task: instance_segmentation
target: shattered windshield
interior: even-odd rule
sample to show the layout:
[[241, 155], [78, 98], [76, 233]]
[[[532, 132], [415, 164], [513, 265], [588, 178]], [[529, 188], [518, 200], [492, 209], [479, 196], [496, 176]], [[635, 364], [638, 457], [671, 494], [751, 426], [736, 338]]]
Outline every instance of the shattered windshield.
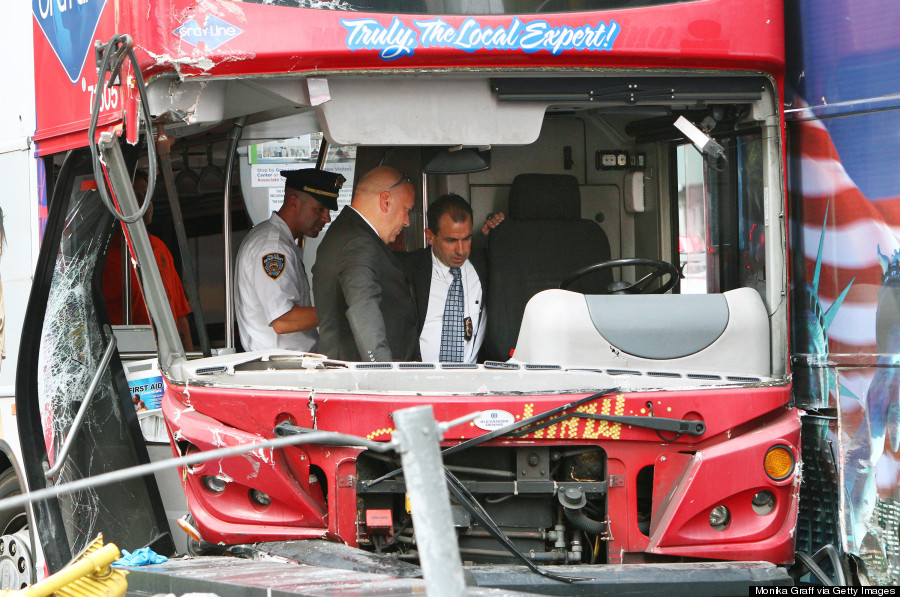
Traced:
[[[73, 423], [97, 371], [111, 338], [97, 286], [98, 264], [105, 255], [113, 218], [104, 208], [95, 189], [74, 191], [65, 220], [54, 267], [38, 355], [37, 399], [49, 467], [53, 467], [68, 434], [75, 433], [73, 446], [52, 482], [57, 485], [139, 464], [147, 459], [146, 454], [140, 455], [132, 437], [141, 437], [134, 412], [126, 410], [118, 389], [126, 381], [117, 360], [102, 373], [80, 428], [72, 429]], [[155, 485], [151, 490], [142, 478], [90, 489], [59, 498], [58, 503], [71, 552], [78, 552], [100, 533], [121, 548], [135, 549], [151, 543], [164, 533], [153, 515], [153, 499], [159, 500]]]

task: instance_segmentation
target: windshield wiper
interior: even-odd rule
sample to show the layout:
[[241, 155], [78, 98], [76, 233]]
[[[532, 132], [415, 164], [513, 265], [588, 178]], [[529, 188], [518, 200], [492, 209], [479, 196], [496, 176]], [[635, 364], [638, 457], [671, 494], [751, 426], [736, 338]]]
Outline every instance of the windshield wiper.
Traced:
[[675, 433], [679, 435], [686, 434], [694, 436], [701, 436], [705, 431], [705, 425], [702, 421], [674, 419], [651, 416], [633, 416], [609, 415], [579, 412], [572, 412], [541, 422], [535, 426], [510, 432], [506, 435], [519, 437], [572, 418], [583, 418], [622, 424], [659, 431], [666, 431]]
[[[442, 458], [451, 455], [503, 436], [512, 435], [518, 431], [520, 436], [531, 432], [531, 428], [527, 431], [520, 431], [524, 428], [565, 411], [571, 409], [606, 395], [620, 391], [619, 386], [598, 392], [509, 425], [473, 439], [461, 443], [441, 451]], [[359, 482], [360, 487], [364, 489], [395, 477], [402, 473], [402, 469], [398, 468], [373, 480]]]

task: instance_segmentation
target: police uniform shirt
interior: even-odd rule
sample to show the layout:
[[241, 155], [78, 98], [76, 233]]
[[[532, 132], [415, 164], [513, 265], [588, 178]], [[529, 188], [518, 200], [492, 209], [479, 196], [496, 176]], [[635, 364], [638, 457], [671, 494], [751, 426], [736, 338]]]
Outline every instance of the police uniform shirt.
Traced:
[[[426, 316], [420, 338], [420, 349], [423, 362], [439, 362], [440, 347], [444, 308], [450, 285], [453, 279], [450, 268], [439, 260], [432, 251], [432, 275]], [[484, 338], [486, 315], [482, 301], [482, 291], [480, 279], [473, 265], [467, 259], [460, 268], [464, 295], [464, 318], [471, 318], [472, 326], [472, 338], [465, 340], [464, 362], [475, 363]]]
[[318, 341], [318, 330], [312, 330], [281, 334], [276, 333], [270, 325], [272, 321], [288, 312], [295, 306], [312, 306], [309, 280], [302, 261], [302, 250], [294, 240], [288, 226], [277, 214], [273, 213], [269, 220], [260, 223], [249, 232], [241, 245], [236, 259], [235, 306], [241, 341], [245, 350], [287, 349], [301, 351], [313, 351]]

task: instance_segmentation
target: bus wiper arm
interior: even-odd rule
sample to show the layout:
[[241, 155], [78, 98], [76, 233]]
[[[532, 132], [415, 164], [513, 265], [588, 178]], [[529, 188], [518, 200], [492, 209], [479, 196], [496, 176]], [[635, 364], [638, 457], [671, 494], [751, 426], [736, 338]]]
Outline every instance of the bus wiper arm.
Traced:
[[510, 425], [451, 447], [441, 452], [442, 456], [448, 456], [497, 438], [509, 435], [517, 436], [526, 434], [531, 431], [519, 431], [529, 426], [565, 411], [571, 409], [606, 395], [620, 391], [619, 387], [607, 389], [558, 407], [552, 409]]
[[[581, 405], [606, 395], [620, 391], [619, 386], [602, 390], [598, 392], [544, 412], [464, 442], [441, 451], [442, 458], [448, 456], [503, 436], [512, 435], [519, 430], [570, 409], [576, 408]], [[395, 477], [402, 473], [402, 469], [396, 469], [371, 481], [362, 481], [358, 484], [363, 488], [371, 487], [381, 482]], [[523, 436], [528, 431], [519, 433]]]
[[508, 434], [514, 437], [525, 435], [572, 418], [584, 418], [622, 424], [659, 431], [664, 431], [695, 436], [701, 436], [705, 431], [705, 425], [702, 421], [674, 419], [650, 416], [631, 416], [609, 415], [579, 412], [570, 412], [554, 418], [542, 421], [534, 426], [512, 432]]

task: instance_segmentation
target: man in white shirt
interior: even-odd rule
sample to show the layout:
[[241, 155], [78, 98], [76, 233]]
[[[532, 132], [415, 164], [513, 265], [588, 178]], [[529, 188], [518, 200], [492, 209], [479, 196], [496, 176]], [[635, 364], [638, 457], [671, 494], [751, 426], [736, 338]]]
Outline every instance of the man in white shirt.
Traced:
[[242, 243], [237, 255], [235, 270], [235, 306], [241, 341], [245, 350], [287, 349], [307, 352], [315, 349], [318, 342], [318, 318], [312, 305], [310, 284], [302, 259], [302, 248], [296, 241], [306, 236], [314, 238], [331, 219], [329, 210], [336, 210], [338, 194], [345, 179], [341, 175], [314, 169], [281, 171], [286, 180], [284, 203], [268, 220], [260, 223], [252, 229]]
[[[487, 318], [483, 290], [486, 285], [486, 264], [480, 252], [471, 252], [473, 219], [471, 208], [467, 201], [458, 195], [452, 193], [441, 196], [429, 206], [427, 213], [428, 227], [425, 235], [431, 247], [407, 254], [405, 260], [416, 291], [420, 353], [423, 362], [454, 362], [475, 363], [483, 342]], [[490, 216], [481, 231], [486, 234], [504, 219], [502, 213]], [[454, 316], [452, 307], [448, 310], [448, 301], [451, 305], [461, 300], [461, 312], [455, 316], [461, 320], [461, 324], [451, 323]], [[460, 279], [456, 290], [452, 288], [456, 278]]]

